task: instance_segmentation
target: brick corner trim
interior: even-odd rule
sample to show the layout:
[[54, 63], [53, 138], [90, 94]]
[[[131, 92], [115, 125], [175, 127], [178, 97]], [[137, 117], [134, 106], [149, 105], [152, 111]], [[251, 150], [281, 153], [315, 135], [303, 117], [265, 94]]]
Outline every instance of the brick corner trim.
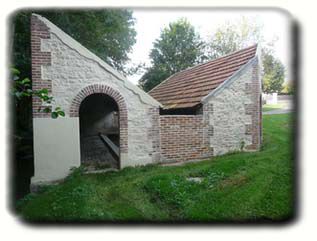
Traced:
[[110, 87], [106, 85], [98, 84], [94, 84], [88, 86], [84, 88], [76, 95], [71, 104], [70, 109], [70, 117], [79, 117], [79, 109], [81, 104], [84, 99], [90, 95], [95, 94], [105, 94], [109, 96], [115, 100], [118, 106], [119, 110], [119, 118], [120, 140], [120, 153], [128, 153], [128, 116], [127, 107], [123, 96], [117, 91]]
[[[43, 80], [41, 73], [41, 65], [51, 65], [51, 52], [41, 52], [41, 39], [50, 39], [50, 33], [48, 27], [40, 20], [35, 16], [31, 16], [31, 52], [32, 74], [32, 86], [33, 92], [45, 88], [51, 95], [52, 89], [51, 80]], [[44, 113], [40, 111], [41, 105], [42, 107], [42, 102], [40, 98], [33, 96], [32, 99], [32, 104], [33, 118], [37, 118], [39, 117], [46, 118], [50, 117], [50, 113]]]
[[246, 135], [251, 135], [252, 139], [252, 144], [249, 145], [245, 148], [248, 150], [259, 150], [262, 143], [261, 142], [262, 119], [261, 102], [261, 95], [260, 90], [261, 90], [259, 78], [259, 68], [258, 61], [256, 61], [252, 69], [252, 83], [246, 85], [246, 94], [252, 95], [251, 96], [252, 100], [252, 104], [249, 104], [245, 105], [246, 116], [247, 115], [251, 115], [251, 122], [253, 122], [249, 125], [246, 125]]

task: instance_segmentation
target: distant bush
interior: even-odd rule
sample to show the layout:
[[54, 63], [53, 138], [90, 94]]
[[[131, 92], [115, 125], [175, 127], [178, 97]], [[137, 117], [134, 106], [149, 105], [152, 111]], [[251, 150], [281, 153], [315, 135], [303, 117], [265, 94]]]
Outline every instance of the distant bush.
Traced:
[[295, 94], [295, 88], [293, 83], [291, 82], [286, 82], [283, 86], [283, 90], [282, 88], [281, 94], [286, 94], [291, 95]]

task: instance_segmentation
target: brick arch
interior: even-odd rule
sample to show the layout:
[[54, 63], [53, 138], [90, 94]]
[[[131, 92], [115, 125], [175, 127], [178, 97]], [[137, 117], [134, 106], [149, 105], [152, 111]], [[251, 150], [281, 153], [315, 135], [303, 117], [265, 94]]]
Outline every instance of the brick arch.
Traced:
[[128, 116], [126, 104], [124, 99], [122, 95], [117, 91], [110, 87], [106, 85], [98, 84], [94, 84], [88, 86], [84, 88], [76, 95], [71, 104], [70, 109], [70, 117], [79, 117], [79, 109], [82, 102], [85, 98], [93, 94], [105, 94], [109, 96], [115, 100], [118, 106], [119, 110], [119, 123], [120, 145], [120, 154], [128, 152]]

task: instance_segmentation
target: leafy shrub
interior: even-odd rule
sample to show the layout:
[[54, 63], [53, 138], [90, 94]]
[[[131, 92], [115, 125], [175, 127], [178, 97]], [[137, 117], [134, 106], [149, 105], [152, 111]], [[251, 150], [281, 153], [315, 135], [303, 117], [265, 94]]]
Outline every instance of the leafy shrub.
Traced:
[[12, 90], [12, 94], [15, 98], [16, 102], [20, 101], [24, 98], [35, 96], [39, 98], [42, 102], [42, 106], [39, 107], [38, 111], [41, 112], [47, 113], [51, 113], [51, 117], [54, 119], [58, 118], [60, 116], [64, 117], [65, 116], [65, 112], [60, 108], [62, 107], [55, 107], [55, 108], [54, 112], [51, 108], [52, 103], [54, 102], [54, 98], [50, 95], [48, 89], [44, 88], [36, 91], [32, 90], [31, 85], [31, 80], [28, 78], [20, 79], [19, 74], [20, 76], [20, 72], [19, 70], [15, 68], [11, 68], [11, 75], [13, 82]]
[[216, 186], [217, 182], [218, 183], [225, 178], [225, 176], [223, 172], [217, 173], [219, 172], [209, 172], [205, 177], [203, 180], [202, 184], [207, 186], [208, 188], [212, 188]]

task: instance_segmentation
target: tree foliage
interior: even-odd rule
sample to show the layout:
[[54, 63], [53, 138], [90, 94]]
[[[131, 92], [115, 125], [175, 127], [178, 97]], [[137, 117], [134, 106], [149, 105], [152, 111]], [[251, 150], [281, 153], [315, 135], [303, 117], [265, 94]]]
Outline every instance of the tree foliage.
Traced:
[[253, 45], [257, 43], [262, 43], [264, 38], [261, 33], [262, 27], [254, 21], [252, 24], [247, 18], [243, 18], [235, 23], [227, 23], [223, 25], [218, 28], [209, 41], [207, 41], [207, 49], [208, 55], [207, 53], [209, 59], [213, 59], [229, 54], [233, 52], [247, 47]]
[[294, 95], [295, 93], [295, 87], [293, 81], [286, 81], [288, 82], [284, 83], [282, 93], [285, 94]]
[[[132, 12], [128, 10], [107, 9], [105, 10], [79, 10], [73, 11], [69, 10], [43, 11], [32, 11], [45, 17], [51, 21], [60, 28], [93, 52], [109, 64], [125, 74], [129, 71], [125, 66], [129, 60], [128, 55], [136, 41], [136, 32], [134, 28], [135, 20], [132, 15]], [[14, 30], [13, 39], [13, 61], [12, 65], [19, 69], [25, 76], [30, 76], [30, 21], [31, 11], [21, 11], [16, 14], [13, 18], [13, 26]]]
[[29, 78], [25, 78], [23, 79], [19, 78], [20, 72], [19, 70], [15, 68], [11, 68], [11, 72], [13, 83], [12, 93], [15, 98], [15, 106], [18, 107], [18, 103], [22, 101], [25, 97], [26, 98], [34, 96], [38, 97], [42, 102], [42, 106], [38, 109], [39, 112], [50, 113], [51, 113], [51, 117], [55, 119], [59, 117], [60, 116], [65, 116], [65, 114], [61, 107], [56, 107], [53, 111], [50, 106], [54, 101], [53, 97], [49, 95], [48, 89], [44, 88], [36, 91], [32, 90], [31, 86], [31, 82]]
[[262, 52], [263, 75], [263, 91], [266, 93], [271, 93], [275, 92], [280, 93], [282, 90], [285, 77], [285, 69], [283, 65], [280, 60], [276, 59], [273, 55], [272, 51], [270, 51], [266, 49], [265, 48]]
[[274, 56], [274, 52], [272, 50], [275, 40], [268, 43], [265, 42], [262, 33], [262, 29], [261, 25], [257, 24], [256, 21], [252, 22], [246, 18], [242, 18], [241, 20], [234, 24], [228, 23], [225, 25], [218, 28], [213, 36], [209, 42], [208, 40], [207, 47], [208, 57], [212, 59], [229, 54], [235, 51], [245, 48], [254, 44], [260, 44], [262, 48], [262, 53], [261, 53], [263, 68], [263, 75], [264, 91], [269, 93], [274, 92], [281, 92], [283, 84], [285, 75], [285, 68], [279, 59]]
[[153, 49], [151, 51], [149, 56], [151, 60], [151, 66], [147, 68], [145, 73], [141, 78], [139, 82], [140, 86], [145, 90], [148, 91], [171, 75], [187, 68], [201, 62], [203, 59], [203, 42], [193, 26], [185, 19], [181, 19], [170, 24], [162, 30], [159, 38], [155, 40]]

